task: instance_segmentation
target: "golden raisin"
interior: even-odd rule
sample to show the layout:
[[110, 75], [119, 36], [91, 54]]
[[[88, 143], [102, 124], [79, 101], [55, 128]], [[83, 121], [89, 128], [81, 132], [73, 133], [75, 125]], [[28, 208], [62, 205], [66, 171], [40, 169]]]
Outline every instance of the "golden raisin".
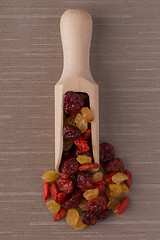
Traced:
[[112, 180], [113, 182], [118, 184], [126, 180], [128, 180], [128, 176], [122, 172], [117, 172], [116, 174], [112, 176]]
[[84, 164], [91, 163], [92, 162], [92, 158], [86, 155], [79, 155], [76, 159], [80, 164]]
[[87, 227], [87, 225], [82, 222], [81, 217], [80, 217], [76, 225], [72, 225], [72, 226], [74, 229], [75, 230], [81, 230]]
[[66, 151], [67, 151], [72, 147], [73, 143], [74, 142], [70, 141], [65, 140], [63, 143], [63, 150]]
[[46, 172], [42, 175], [42, 179], [47, 182], [52, 182], [56, 180], [59, 176], [59, 174], [54, 170], [50, 170]]
[[87, 203], [86, 199], [82, 199], [78, 206], [82, 211], [87, 211], [88, 210]]
[[103, 175], [102, 172], [97, 172], [92, 175], [92, 179], [94, 183], [102, 180], [103, 179]]
[[108, 204], [107, 203], [107, 208], [112, 210], [113, 211], [117, 210], [120, 204], [120, 201], [116, 198], [110, 198]]
[[109, 184], [109, 187], [110, 191], [116, 194], [121, 194], [122, 193], [122, 189], [120, 184]]
[[80, 217], [78, 211], [75, 209], [69, 209], [66, 215], [66, 220], [69, 225], [75, 226], [77, 224]]
[[78, 113], [75, 118], [75, 121], [76, 127], [80, 129], [83, 134], [88, 128], [88, 123], [86, 119], [84, 119], [81, 113]]
[[53, 213], [58, 213], [61, 207], [60, 208], [60, 204], [56, 203], [55, 200], [50, 200], [46, 202], [46, 205], [49, 210]]
[[91, 111], [88, 107], [83, 107], [81, 110], [82, 115], [84, 119], [85, 119], [89, 122], [91, 122], [94, 118]]
[[120, 185], [122, 189], [122, 193], [128, 193], [129, 191], [128, 186], [125, 184], [120, 184]]
[[97, 197], [99, 193], [99, 192], [98, 188], [94, 188], [96, 189], [92, 189], [86, 190], [83, 194], [84, 198], [87, 200], [91, 200]]
[[109, 193], [110, 197], [114, 197], [117, 198], [121, 197], [122, 193], [117, 193], [110, 191]]

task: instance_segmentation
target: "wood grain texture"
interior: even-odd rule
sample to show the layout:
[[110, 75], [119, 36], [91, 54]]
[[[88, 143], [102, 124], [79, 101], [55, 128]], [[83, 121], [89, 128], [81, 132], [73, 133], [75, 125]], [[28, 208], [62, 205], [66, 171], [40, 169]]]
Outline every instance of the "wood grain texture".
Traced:
[[[0, 0], [0, 124], [0, 240], [53, 239], [59, 240], [66, 239], [75, 239], [146, 240], [160, 240], [160, 210], [159, 206], [160, 192], [160, 182], [159, 178], [160, 166], [160, 61], [160, 18], [159, 14], [160, 0], [80, 0], [59, 1], [51, 0]], [[131, 203], [126, 213], [119, 217], [113, 216], [109, 219], [80, 232], [75, 232], [63, 220], [57, 223], [53, 221], [53, 215], [48, 212], [42, 199], [42, 185], [41, 174], [54, 166], [54, 86], [61, 74], [63, 61], [59, 27], [60, 17], [65, 10], [70, 8], [80, 8], [88, 10], [93, 18], [93, 35], [91, 49], [91, 68], [93, 77], [100, 86], [100, 140], [112, 143], [117, 150], [116, 154], [124, 160], [125, 164], [133, 173], [133, 186], [130, 191]]]

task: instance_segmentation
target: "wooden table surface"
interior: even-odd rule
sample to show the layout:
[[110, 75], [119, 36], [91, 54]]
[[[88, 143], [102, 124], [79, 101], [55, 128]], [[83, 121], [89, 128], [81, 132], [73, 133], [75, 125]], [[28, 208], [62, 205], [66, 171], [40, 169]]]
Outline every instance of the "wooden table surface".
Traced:
[[[154, 0], [71, 0], [67, 1], [43, 0], [0, 0], [0, 19], [0, 240], [31, 240], [94, 239], [125, 240], [160, 240], [160, 182], [159, 178], [160, 166], [160, 22], [160, 0]], [[94, 25], [91, 52], [91, 68], [93, 76], [100, 87], [100, 142], [107, 141], [114, 145], [116, 149], [116, 155], [122, 158], [126, 167], [133, 172], [133, 185], [129, 193], [131, 200], [128, 210], [120, 217], [113, 216], [106, 220], [99, 223], [80, 232], [76, 232], [64, 221], [54, 222], [52, 214], [46, 209], [42, 196], [43, 183], [40, 176], [47, 170], [54, 167], [54, 86], [61, 74], [63, 61], [62, 50], [59, 27], [59, 21], [63, 12], [70, 8], [80, 8], [88, 10], [92, 16]]]

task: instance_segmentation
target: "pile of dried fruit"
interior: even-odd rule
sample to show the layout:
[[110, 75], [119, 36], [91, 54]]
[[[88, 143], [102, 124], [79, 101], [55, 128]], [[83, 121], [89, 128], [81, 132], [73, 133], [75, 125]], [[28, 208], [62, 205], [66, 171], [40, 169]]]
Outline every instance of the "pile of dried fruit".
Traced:
[[115, 149], [110, 143], [104, 143], [100, 144], [100, 159], [101, 165], [94, 162], [92, 154], [91, 133], [91, 121], [93, 120], [93, 116], [89, 106], [89, 99], [87, 94], [77, 93], [70, 91], [64, 95], [64, 122], [63, 137], [64, 139], [62, 161], [60, 167], [60, 175], [54, 170], [50, 170], [43, 174], [42, 179], [45, 181], [44, 186], [43, 197], [46, 203], [47, 208], [54, 214], [54, 220], [58, 221], [66, 216], [66, 221], [76, 230], [80, 230], [88, 226], [96, 224], [97, 221], [105, 219], [109, 217], [111, 212], [121, 215], [126, 209], [129, 203], [129, 197], [125, 196], [121, 201], [119, 199], [122, 195], [128, 193], [130, 187], [132, 183], [132, 177], [130, 172], [124, 169], [124, 164], [120, 158], [115, 158]]

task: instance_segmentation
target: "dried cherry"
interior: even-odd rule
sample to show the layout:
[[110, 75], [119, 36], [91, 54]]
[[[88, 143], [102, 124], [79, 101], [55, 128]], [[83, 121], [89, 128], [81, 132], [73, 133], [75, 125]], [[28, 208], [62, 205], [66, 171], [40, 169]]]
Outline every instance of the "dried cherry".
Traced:
[[88, 172], [79, 172], [77, 175], [77, 186], [83, 191], [87, 190], [88, 189], [93, 188], [93, 184], [92, 175]]
[[78, 205], [80, 202], [82, 198], [82, 193], [80, 189], [76, 189], [73, 193], [67, 196], [65, 200], [62, 204], [63, 207], [67, 209], [71, 208], [75, 208], [79, 206]]
[[69, 125], [71, 126], [67, 125], [65, 127], [64, 125], [63, 132], [63, 136], [65, 140], [75, 141], [76, 140], [80, 137], [81, 133], [80, 129], [79, 129], [75, 126]]
[[124, 165], [121, 159], [119, 158], [117, 158], [111, 161], [106, 164], [105, 169], [106, 174], [121, 172], [125, 171], [124, 170]]
[[105, 163], [113, 159], [115, 155], [115, 150], [113, 146], [111, 144], [107, 143], [103, 143], [101, 144], [100, 145], [100, 159], [101, 163]]
[[96, 215], [98, 219], [99, 220], [103, 220], [109, 217], [110, 215], [110, 211], [107, 209], [104, 210], [104, 211], [96, 214]]
[[66, 174], [70, 174], [74, 173], [78, 171], [79, 165], [75, 157], [70, 157], [72, 158], [65, 159], [62, 163], [60, 168], [62, 172]]
[[68, 194], [72, 193], [74, 188], [73, 183], [71, 179], [64, 179], [61, 177], [60, 176], [56, 182], [59, 189], [59, 190]]
[[99, 213], [104, 211], [106, 209], [107, 205], [106, 198], [103, 196], [98, 196], [98, 197], [88, 201], [87, 204], [89, 211], [94, 212], [94, 213], [99, 212]]

